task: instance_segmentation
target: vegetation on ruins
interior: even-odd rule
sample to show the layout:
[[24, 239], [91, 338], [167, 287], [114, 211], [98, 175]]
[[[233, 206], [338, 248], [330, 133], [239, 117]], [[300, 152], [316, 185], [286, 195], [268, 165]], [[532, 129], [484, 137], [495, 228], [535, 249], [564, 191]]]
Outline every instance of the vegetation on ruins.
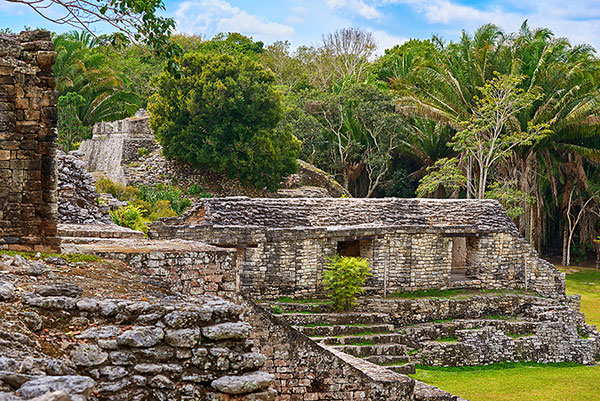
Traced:
[[[267, 45], [236, 33], [221, 34], [210, 40], [192, 35], [173, 35], [169, 40], [183, 51], [183, 77], [165, 72], [159, 80], [153, 80], [168, 64], [164, 57], [153, 57], [152, 46], [140, 46], [123, 35], [110, 35], [98, 38], [73, 34], [56, 35], [58, 85], [61, 96], [76, 92], [87, 101], [76, 113], [83, 127], [89, 127], [93, 121], [123, 117], [155, 96], [154, 110], [157, 133], [172, 151], [165, 149], [168, 156], [189, 160], [200, 168], [226, 172], [229, 176], [263, 187], [276, 188], [281, 178], [293, 170], [293, 160], [301, 142], [300, 158], [333, 175], [355, 197], [372, 197], [425, 195], [435, 197], [486, 197], [500, 200], [525, 237], [542, 253], [563, 253], [563, 260], [590, 257], [600, 248], [593, 240], [599, 235], [600, 198], [598, 193], [600, 146], [598, 131], [599, 62], [591, 46], [571, 45], [567, 39], [555, 37], [549, 29], [533, 29], [525, 22], [519, 31], [510, 34], [489, 23], [451, 43], [435, 36], [428, 40], [412, 40], [386, 50], [381, 57], [374, 57], [375, 41], [370, 33], [357, 29], [344, 29], [324, 36], [322, 43], [292, 49], [287, 41]], [[475, 158], [475, 154], [492, 155], [483, 147], [472, 147], [481, 132], [487, 132], [485, 114], [500, 103], [490, 92], [495, 83], [509, 84], [521, 102], [496, 126], [495, 137], [517, 139], [491, 164]], [[226, 103], [219, 90], [251, 101]], [[200, 97], [189, 81], [197, 77], [207, 92]], [[254, 77], [252, 89], [241, 89], [241, 76]], [[87, 68], [77, 82], [70, 82], [69, 69], [82, 71]], [[435, 179], [418, 192], [419, 182], [426, 176]], [[104, 99], [95, 114], [87, 111], [98, 99]], [[170, 96], [175, 87], [184, 88], [180, 96]], [[216, 79], [227, 71], [231, 81]], [[73, 134], [62, 128], [60, 135], [65, 138]], [[264, 110], [256, 108], [263, 101]]]
[[363, 287], [367, 278], [371, 275], [369, 265], [367, 260], [359, 257], [344, 257], [337, 255], [330, 259], [323, 272], [323, 282], [325, 289], [331, 294], [334, 309], [349, 310], [355, 303], [358, 295], [364, 291]]
[[118, 200], [130, 203], [127, 205], [111, 211], [111, 216], [114, 223], [118, 225], [147, 233], [149, 228], [148, 223], [164, 217], [172, 217], [181, 215], [191, 204], [191, 200], [184, 194], [182, 190], [171, 185], [156, 184], [155, 186], [144, 185], [138, 187], [130, 186], [126, 186], [112, 181], [106, 178], [102, 178], [96, 182], [96, 188], [99, 193], [105, 193], [110, 194]]
[[143, 217], [143, 214], [147, 213], [147, 210], [141, 209], [140, 207], [133, 205], [126, 206], [122, 206], [115, 210], [110, 211], [111, 216], [114, 223], [120, 226], [129, 228], [147, 234], [149, 230], [149, 226], [145, 223], [149, 221]]
[[243, 182], [274, 190], [283, 178], [297, 171], [297, 157], [301, 143], [292, 135], [290, 126], [276, 128], [282, 114], [280, 98], [273, 85], [274, 75], [247, 56], [211, 55], [196, 52], [186, 54], [181, 63], [181, 79], [166, 71], [157, 80], [158, 88], [149, 105], [151, 116], [150, 124], [163, 148], [165, 157], [183, 160], [200, 169], [205, 168], [224, 173], [229, 177], [236, 177]]

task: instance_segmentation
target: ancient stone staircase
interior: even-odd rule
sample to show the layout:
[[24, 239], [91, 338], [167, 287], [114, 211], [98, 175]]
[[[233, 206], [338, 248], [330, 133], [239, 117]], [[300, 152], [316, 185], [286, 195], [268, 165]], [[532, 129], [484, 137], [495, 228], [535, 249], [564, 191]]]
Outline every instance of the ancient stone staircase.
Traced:
[[[405, 315], [410, 320], [399, 324], [397, 316], [382, 309], [378, 312], [356, 312], [334, 313], [328, 304], [284, 302], [267, 302], [262, 305], [271, 309], [273, 313], [316, 342], [334, 350], [354, 356], [404, 374], [414, 373], [416, 364], [435, 366], [462, 366], [506, 362], [530, 361], [543, 363], [564, 362], [593, 363], [597, 353], [595, 337], [599, 335], [592, 326], [585, 325], [581, 314], [566, 306], [561, 306], [553, 301], [531, 297], [536, 302], [548, 305], [531, 305], [521, 308], [519, 314], [505, 312], [514, 310], [506, 305], [511, 298], [495, 296], [456, 300], [456, 304], [482, 305], [474, 307], [480, 311], [471, 317], [444, 317], [434, 314], [424, 317], [418, 313]], [[433, 300], [416, 300], [396, 301], [414, 307]], [[548, 343], [548, 348], [539, 345]], [[504, 313], [494, 312], [503, 309]]]
[[386, 314], [376, 313], [319, 313], [319, 306], [313, 305], [300, 305], [305, 309], [297, 313], [298, 304], [277, 303], [274, 308], [286, 311], [278, 315], [299, 331], [315, 341], [328, 347], [388, 368], [399, 373], [409, 374], [415, 372], [415, 365], [409, 361], [412, 348], [403, 343], [403, 335], [394, 331], [394, 325], [389, 322], [389, 318]]

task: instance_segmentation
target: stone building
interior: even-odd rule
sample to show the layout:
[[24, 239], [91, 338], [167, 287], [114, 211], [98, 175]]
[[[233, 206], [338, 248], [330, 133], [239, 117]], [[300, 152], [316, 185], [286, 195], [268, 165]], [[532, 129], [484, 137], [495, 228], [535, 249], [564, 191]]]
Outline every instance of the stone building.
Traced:
[[57, 208], [56, 185], [56, 146], [57, 98], [53, 68], [56, 56], [49, 31], [26, 31], [16, 35], [0, 35], [0, 249], [7, 249], [33, 251], [59, 249], [56, 221]]
[[238, 197], [206, 199], [202, 200], [180, 218], [162, 219], [153, 225], [150, 235], [154, 238], [178, 238], [199, 240], [210, 244], [237, 248], [240, 255], [239, 273], [242, 289], [253, 296], [311, 296], [322, 292], [322, 273], [328, 259], [336, 254], [363, 257], [369, 260], [373, 275], [368, 284], [376, 292], [412, 291], [422, 289], [471, 288], [495, 289], [514, 288], [533, 291], [547, 296], [564, 295], [564, 275], [547, 262], [539, 258], [534, 249], [520, 236], [516, 227], [498, 202], [493, 200], [384, 199], [255, 199]]

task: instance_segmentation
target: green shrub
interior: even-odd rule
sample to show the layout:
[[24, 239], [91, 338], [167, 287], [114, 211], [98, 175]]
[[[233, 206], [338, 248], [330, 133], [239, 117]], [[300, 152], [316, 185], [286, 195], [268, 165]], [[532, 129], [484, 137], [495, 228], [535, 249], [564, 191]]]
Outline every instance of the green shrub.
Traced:
[[117, 199], [121, 201], [133, 202], [139, 198], [139, 191], [137, 188], [130, 186], [125, 186], [121, 184], [113, 182], [113, 181], [107, 178], [103, 178], [96, 182], [96, 188], [97, 192], [102, 193], [108, 193], [112, 195]]
[[139, 156], [144, 156], [144, 157], [149, 155], [150, 153], [149, 149], [145, 147], [141, 147], [137, 149]]
[[189, 195], [196, 195], [200, 198], [212, 198], [213, 196], [212, 194], [204, 191], [203, 188], [196, 184], [194, 184], [190, 186], [186, 192]]
[[366, 278], [372, 275], [367, 260], [359, 257], [342, 257], [338, 255], [330, 259], [323, 274], [324, 278], [324, 286], [330, 292], [333, 299], [335, 309], [349, 310], [355, 304], [357, 295], [363, 292], [363, 288]]
[[191, 204], [191, 200], [183, 196], [182, 190], [176, 187], [168, 185], [159, 184], [152, 186], [141, 186], [139, 189], [139, 198], [153, 205], [160, 201], [170, 201], [170, 207], [175, 211], [177, 215], [181, 215]]
[[282, 178], [297, 171], [297, 158], [302, 144], [293, 136], [290, 125], [280, 129], [276, 128], [283, 114], [280, 96], [275, 86], [275, 75], [255, 61], [245, 56], [233, 57], [222, 54], [187, 53], [181, 61], [181, 76], [177, 77], [165, 71], [156, 80], [157, 92], [150, 100], [148, 107], [151, 113], [150, 124], [167, 158], [184, 160], [196, 168], [208, 168], [257, 187], [276, 190]]
[[149, 221], [142, 216], [146, 211], [134, 205], [130, 205], [126, 207], [121, 207], [117, 210], [110, 211], [111, 216], [114, 223], [120, 226], [130, 228], [134, 230], [141, 231], [147, 234], [149, 227], [145, 224]]
[[158, 200], [153, 206], [150, 211], [148, 216], [149, 220], [154, 221], [160, 218], [171, 217], [177, 216], [177, 213], [173, 210], [171, 206], [171, 202], [167, 200]]

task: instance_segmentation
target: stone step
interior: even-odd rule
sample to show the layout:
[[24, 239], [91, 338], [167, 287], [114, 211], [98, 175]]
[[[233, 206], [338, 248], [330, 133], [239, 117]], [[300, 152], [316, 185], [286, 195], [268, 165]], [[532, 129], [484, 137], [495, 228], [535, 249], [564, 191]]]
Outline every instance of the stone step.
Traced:
[[368, 345], [386, 344], [390, 343], [395, 344], [401, 344], [401, 340], [403, 340], [403, 336], [395, 333], [390, 333], [388, 334], [379, 334], [359, 335], [351, 336], [329, 337], [315, 337], [314, 340], [326, 345], [363, 345], [370, 346]]
[[391, 366], [401, 365], [407, 363], [409, 359], [408, 355], [404, 354], [402, 355], [373, 355], [361, 358], [372, 363], [384, 366], [393, 365]]
[[328, 348], [332, 348], [341, 352], [358, 357], [371, 357], [381, 355], [389, 355], [404, 356], [405, 359], [408, 359], [407, 351], [408, 347], [402, 344], [388, 343], [390, 344], [364, 345], [346, 345], [328, 346]]
[[325, 313], [330, 312], [332, 307], [331, 304], [307, 303], [295, 303], [273, 302], [268, 302], [264, 303], [261, 303], [261, 306], [267, 309], [277, 309], [284, 313], [304, 313], [308, 312], [313, 313]]
[[406, 364], [390, 365], [384, 365], [386, 368], [394, 371], [401, 374], [415, 374], [416, 372], [416, 367], [414, 363], [404, 363]]
[[351, 325], [358, 324], [363, 324], [367, 325], [372, 324], [385, 324], [389, 323], [389, 315], [381, 313], [356, 313], [350, 312], [348, 313], [317, 313], [313, 314], [297, 313], [284, 313], [278, 316], [286, 321], [290, 324], [296, 326], [305, 326], [309, 324]]
[[394, 329], [394, 326], [390, 324], [368, 325], [327, 325], [315, 324], [317, 325], [305, 326], [295, 326], [296, 329], [308, 336], [315, 336], [330, 337], [342, 335], [342, 336], [355, 335], [366, 332], [377, 333], [392, 333]]
[[65, 242], [82, 241], [86, 238], [99, 239], [140, 239], [144, 238], [144, 233], [140, 231], [136, 231], [131, 229], [113, 224], [58, 224], [58, 234]]

